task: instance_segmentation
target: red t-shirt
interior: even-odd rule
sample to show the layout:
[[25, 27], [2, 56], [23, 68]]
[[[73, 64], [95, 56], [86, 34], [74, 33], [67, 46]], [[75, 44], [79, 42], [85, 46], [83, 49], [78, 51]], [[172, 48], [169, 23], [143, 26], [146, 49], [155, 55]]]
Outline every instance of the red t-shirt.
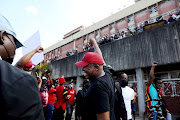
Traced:
[[57, 102], [55, 103], [55, 107], [58, 109], [61, 105], [62, 107], [62, 109], [65, 110], [66, 108], [66, 103], [64, 97], [65, 96], [69, 95], [68, 94], [68, 93], [67, 89], [63, 86], [58, 86], [56, 90]]
[[51, 88], [48, 92], [49, 95], [48, 100], [48, 104], [54, 105], [56, 97], [56, 94], [53, 92], [57, 91], [53, 88]]
[[73, 105], [74, 103], [74, 98], [76, 94], [76, 90], [74, 89], [68, 89], [68, 95], [71, 95], [70, 99], [67, 101], [67, 103]]

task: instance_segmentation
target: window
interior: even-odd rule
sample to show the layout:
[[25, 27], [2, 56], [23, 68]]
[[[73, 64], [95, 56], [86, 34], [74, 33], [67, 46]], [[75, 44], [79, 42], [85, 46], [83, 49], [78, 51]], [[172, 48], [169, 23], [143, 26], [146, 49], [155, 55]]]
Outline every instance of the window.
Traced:
[[84, 36], [84, 40], [88, 39], [87, 38], [85, 34]]
[[53, 50], [51, 54], [53, 57]]
[[134, 15], [132, 15], [128, 17], [128, 23], [130, 23], [134, 21], [133, 16]]
[[114, 29], [115, 27], [113, 22], [111, 25], [110, 23], [110, 30]]
[[158, 11], [157, 8], [157, 7], [158, 6], [154, 5], [150, 7], [149, 8], [149, 14], [152, 14]]
[[152, 23], [156, 22], [156, 18], [151, 18], [150, 21], [150, 23]]
[[175, 78], [180, 78], [180, 72], [170, 72], [170, 74], [172, 79]]
[[147, 80], [148, 80], [148, 77], [145, 73], [144, 75], [144, 79]]
[[99, 30], [96, 30], [96, 36], [100, 35], [99, 34]]

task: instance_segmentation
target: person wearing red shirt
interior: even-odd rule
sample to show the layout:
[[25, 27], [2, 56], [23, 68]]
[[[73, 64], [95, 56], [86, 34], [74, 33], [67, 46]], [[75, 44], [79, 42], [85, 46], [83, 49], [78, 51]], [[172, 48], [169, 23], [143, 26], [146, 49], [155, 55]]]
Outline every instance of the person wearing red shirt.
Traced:
[[51, 120], [53, 113], [54, 109], [54, 105], [56, 97], [56, 93], [55, 95], [56, 90], [56, 88], [55, 90], [52, 86], [51, 88], [48, 92], [49, 95], [48, 100], [48, 109], [47, 120]]
[[67, 110], [66, 108], [66, 116], [65, 120], [71, 120], [73, 109], [74, 104], [76, 97], [75, 99], [76, 94], [76, 90], [74, 89], [73, 88], [73, 83], [70, 83], [68, 87], [68, 95], [70, 95], [71, 96], [67, 102], [65, 103], [67, 103], [66, 106]]
[[57, 87], [56, 91], [57, 101], [54, 106], [55, 106], [53, 117], [53, 120], [64, 120], [64, 115], [66, 108], [66, 102], [70, 97], [68, 94], [68, 90], [66, 89], [64, 85], [65, 85], [65, 79], [62, 77], [60, 77], [59, 80], [59, 84], [61, 84]]

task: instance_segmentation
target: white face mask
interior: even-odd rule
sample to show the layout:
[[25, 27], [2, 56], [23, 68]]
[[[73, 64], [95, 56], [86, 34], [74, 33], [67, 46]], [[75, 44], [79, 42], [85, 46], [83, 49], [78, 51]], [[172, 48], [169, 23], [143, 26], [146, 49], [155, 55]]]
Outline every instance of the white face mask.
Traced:
[[82, 88], [79, 88], [79, 90], [82, 90]]
[[0, 60], [2, 60], [1, 56], [0, 55]]
[[29, 74], [31, 74], [31, 72], [26, 72]]

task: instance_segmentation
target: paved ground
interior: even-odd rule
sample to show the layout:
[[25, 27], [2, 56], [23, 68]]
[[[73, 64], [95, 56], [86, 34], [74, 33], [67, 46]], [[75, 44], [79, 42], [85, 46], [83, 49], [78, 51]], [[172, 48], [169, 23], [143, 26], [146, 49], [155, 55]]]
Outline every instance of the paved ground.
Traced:
[[[172, 115], [172, 120], [180, 120], [180, 115]], [[135, 120], [143, 120], [143, 118], [140, 118], [137, 114]], [[75, 120], [74, 117], [74, 113], [73, 111], [73, 115], [71, 120]], [[145, 120], [148, 120], [146, 117]], [[133, 120], [134, 120], [134, 119], [133, 118]]]

